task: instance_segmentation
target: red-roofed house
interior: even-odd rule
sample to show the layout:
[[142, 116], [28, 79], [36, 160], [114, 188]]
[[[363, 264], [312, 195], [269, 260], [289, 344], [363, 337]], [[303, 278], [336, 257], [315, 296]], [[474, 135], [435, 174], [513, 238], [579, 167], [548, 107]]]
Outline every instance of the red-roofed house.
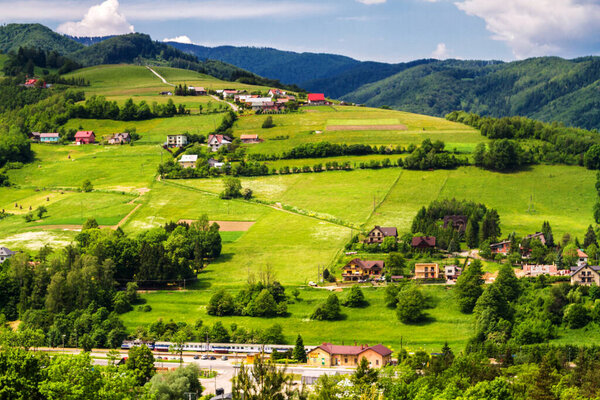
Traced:
[[422, 249], [431, 249], [435, 248], [436, 242], [436, 237], [432, 236], [419, 236], [413, 238], [411, 244], [413, 248]]
[[260, 143], [260, 139], [258, 135], [256, 134], [241, 134], [240, 137], [241, 142], [247, 144], [251, 144]]
[[349, 282], [350, 281], [354, 281], [365, 280], [371, 278], [379, 278], [382, 274], [385, 267], [384, 261], [377, 260], [365, 261], [357, 258], [352, 260], [343, 268], [342, 275], [343, 281]]
[[319, 105], [326, 104], [326, 100], [324, 94], [322, 93], [311, 93], [309, 94], [308, 95], [308, 104], [317, 105]]
[[95, 142], [95, 136], [93, 131], [77, 131], [75, 135], [75, 140], [77, 144], [90, 144]]
[[231, 144], [232, 142], [231, 138], [228, 137], [223, 135], [209, 135], [208, 139], [207, 140], [207, 144], [212, 151], [214, 152], [218, 151], [218, 149], [225, 145]]
[[371, 368], [380, 368], [390, 363], [391, 359], [392, 351], [381, 344], [373, 346], [364, 345], [356, 346], [334, 345], [330, 343], [324, 343], [308, 353], [308, 364], [316, 366], [341, 366], [354, 367], [358, 366], [362, 358], [366, 358]]
[[397, 232], [397, 228], [393, 227], [385, 227], [375, 226], [367, 235], [363, 243], [371, 244], [376, 243], [382, 243], [385, 237], [392, 237], [397, 238], [398, 234]]
[[578, 248], [577, 253], [578, 260], [577, 265], [579, 266], [583, 266], [588, 264], [588, 255], [584, 252]]

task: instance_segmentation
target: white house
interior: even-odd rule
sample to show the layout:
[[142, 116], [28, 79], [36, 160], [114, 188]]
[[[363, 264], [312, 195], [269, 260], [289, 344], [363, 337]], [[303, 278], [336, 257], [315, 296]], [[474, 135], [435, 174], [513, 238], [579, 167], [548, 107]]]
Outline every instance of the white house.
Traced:
[[198, 155], [192, 155], [186, 154], [188, 155], [182, 155], [180, 159], [179, 160], [180, 165], [184, 168], [196, 168], [196, 164], [198, 159]]
[[579, 249], [578, 248], [577, 253], [578, 260], [577, 265], [579, 267], [584, 266], [588, 264], [588, 255], [581, 250]]
[[209, 135], [207, 142], [207, 144], [212, 151], [215, 152], [217, 151], [223, 146], [231, 144], [232, 142], [231, 138], [228, 137], [223, 135]]
[[6, 260], [13, 256], [17, 252], [12, 251], [9, 249], [5, 247], [0, 247], [0, 264], [1, 264]]
[[187, 145], [188, 143], [188, 139], [186, 135], [181, 134], [178, 134], [174, 135], [168, 135], [167, 137], [167, 141], [166, 145], [169, 147], [183, 147]]

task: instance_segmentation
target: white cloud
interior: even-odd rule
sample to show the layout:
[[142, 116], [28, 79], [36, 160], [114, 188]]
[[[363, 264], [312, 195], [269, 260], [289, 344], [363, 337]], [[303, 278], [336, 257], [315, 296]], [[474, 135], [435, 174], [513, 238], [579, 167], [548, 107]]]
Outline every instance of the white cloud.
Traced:
[[436, 48], [431, 54], [431, 57], [439, 60], [443, 60], [449, 58], [450, 54], [449, 50], [447, 48], [445, 43], [439, 43]]
[[506, 42], [517, 58], [554, 54], [561, 55], [568, 55], [578, 53], [597, 53], [600, 49], [600, 0], [461, 0], [454, 3], [458, 8], [469, 15], [480, 17], [486, 22], [486, 28], [493, 33], [492, 39]]
[[124, 14], [119, 11], [119, 4], [118, 0], [107, 0], [100, 4], [91, 6], [81, 21], [75, 22], [67, 22], [62, 24], [57, 28], [57, 32], [75, 36], [105, 36], [109, 35], [129, 33], [135, 31], [133, 25], [129, 24]]
[[355, 0], [358, 1], [360, 3], [367, 5], [381, 4], [386, 3], [387, 0]]
[[193, 44], [193, 43], [190, 38], [186, 35], [180, 35], [182, 36], [177, 36], [173, 38], [167, 38], [163, 39], [163, 42], [175, 42], [189, 44]]

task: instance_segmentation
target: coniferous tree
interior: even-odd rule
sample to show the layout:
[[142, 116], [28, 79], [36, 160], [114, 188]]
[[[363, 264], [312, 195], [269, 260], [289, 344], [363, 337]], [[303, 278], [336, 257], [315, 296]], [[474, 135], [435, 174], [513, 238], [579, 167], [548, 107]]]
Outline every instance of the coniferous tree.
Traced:
[[496, 242], [501, 234], [500, 223], [500, 219], [498, 214], [496, 210], [490, 208], [485, 214], [482, 220], [480, 230], [480, 242], [488, 240], [491, 242]]
[[594, 244], [598, 245], [597, 244], [597, 239], [596, 234], [592, 226], [590, 225], [589, 225], [586, 233], [584, 239], [583, 247], [586, 248], [591, 245]]
[[463, 313], [468, 313], [472, 312], [478, 299], [481, 295], [483, 291], [483, 282], [484, 284], [482, 265], [479, 260], [474, 260], [458, 278], [455, 288], [458, 299], [459, 307]]
[[478, 247], [479, 241], [479, 223], [472, 218], [469, 218], [467, 225], [465, 234], [466, 242], [467, 246], [472, 249]]
[[306, 363], [307, 361], [307, 357], [306, 352], [301, 335], [298, 335], [297, 338], [295, 346], [293, 352], [293, 357], [297, 362], [302, 363]]
[[544, 236], [546, 243], [547, 248], [551, 248], [555, 246], [552, 230], [552, 229], [548, 221], [544, 221], [543, 225], [542, 226], [542, 232]]

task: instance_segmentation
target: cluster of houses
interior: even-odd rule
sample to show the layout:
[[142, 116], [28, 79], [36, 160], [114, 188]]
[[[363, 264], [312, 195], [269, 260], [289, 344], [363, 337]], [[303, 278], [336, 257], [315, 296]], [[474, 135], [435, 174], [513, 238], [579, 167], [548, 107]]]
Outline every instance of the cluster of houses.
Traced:
[[[391, 237], [397, 240], [398, 236], [397, 228], [393, 227], [387, 227], [375, 226], [366, 236], [363, 242], [366, 244], [382, 244], [386, 237]], [[436, 248], [436, 238], [433, 236], [417, 236], [412, 238], [411, 246], [415, 249], [427, 250]]]
[[[343, 268], [342, 273], [342, 278], [343, 282], [355, 282], [360, 283], [375, 280], [383, 280], [383, 276], [385, 267], [385, 262], [381, 260], [363, 260], [356, 258], [347, 263]], [[415, 270], [413, 279], [418, 280], [436, 280], [446, 278], [446, 283], [451, 284], [455, 283], [462, 272], [462, 268], [455, 265], [448, 265], [441, 269], [439, 263], [416, 263]], [[391, 281], [396, 281], [405, 278], [402, 276], [391, 276]]]
[[[60, 134], [56, 132], [50, 133], [31, 132], [29, 135], [30, 140], [34, 142], [51, 144], [60, 142]], [[78, 131], [75, 135], [75, 142], [77, 145], [90, 144], [96, 143], [96, 137], [94, 131]], [[131, 135], [127, 132], [119, 133], [112, 134], [105, 138], [107, 143], [112, 145], [115, 144], [126, 144], [131, 142]]]
[[[207, 145], [212, 152], [217, 152], [222, 147], [232, 144], [233, 140], [232, 138], [226, 135], [218, 134], [210, 134], [207, 139]], [[171, 135], [167, 135], [167, 142], [164, 144], [165, 148], [182, 148], [188, 145], [189, 141], [187, 135], [183, 134], [175, 134]], [[240, 137], [240, 141], [245, 144], [254, 144], [259, 143], [262, 141], [257, 134], [242, 134]]]

